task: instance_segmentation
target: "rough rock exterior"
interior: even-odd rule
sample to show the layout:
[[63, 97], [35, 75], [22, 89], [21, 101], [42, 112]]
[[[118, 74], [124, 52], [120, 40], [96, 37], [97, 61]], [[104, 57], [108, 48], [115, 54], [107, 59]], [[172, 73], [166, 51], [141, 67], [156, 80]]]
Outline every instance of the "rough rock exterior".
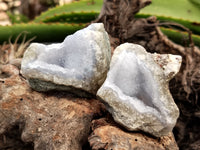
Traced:
[[92, 150], [143, 150], [178, 150], [178, 147], [174, 138], [173, 133], [170, 133], [166, 136], [164, 136], [160, 138], [154, 138], [144, 134], [138, 133], [125, 132], [115, 125], [107, 122], [103, 117], [102, 119], [96, 120], [93, 121], [93, 132], [89, 137], [89, 141], [90, 145], [92, 148]]
[[[21, 129], [21, 136], [22, 140], [26, 143], [34, 143], [34, 150], [82, 150], [82, 145], [86, 142], [89, 135], [91, 121], [94, 116], [99, 116], [104, 108], [103, 104], [101, 104], [98, 100], [92, 99], [83, 99], [77, 98], [65, 92], [58, 92], [40, 93], [32, 90], [27, 83], [27, 82], [23, 77], [19, 75], [19, 70], [15, 67], [11, 65], [6, 65], [4, 66], [0, 66], [0, 136], [6, 132], [14, 126], [19, 126]], [[6, 146], [6, 142], [1, 142], [1, 137], [0, 139], [0, 149], [7, 149], [7, 148], [1, 146], [5, 144]], [[8, 148], [11, 149], [21, 149], [18, 147], [13, 148], [11, 143]]]
[[179, 111], [169, 91], [168, 87], [168, 83], [171, 78], [178, 72], [181, 65], [181, 57], [176, 55], [164, 54], [166, 55], [153, 54], [147, 53], [145, 49], [141, 46], [134, 44], [125, 43], [118, 47], [116, 49], [112, 58], [109, 72], [106, 80], [97, 93], [98, 97], [104, 101], [109, 111], [113, 116], [116, 122], [118, 122], [129, 130], [133, 131], [138, 130], [142, 130], [151, 134], [158, 137], [162, 136], [167, 135], [171, 132], [176, 123], [176, 121], [179, 115]]
[[63, 43], [47, 45], [36, 43], [31, 44], [29, 48], [25, 52], [21, 67], [22, 73], [29, 81], [32, 88], [38, 91], [45, 91], [57, 89], [58, 90], [67, 90], [72, 92], [75, 90], [79, 89], [78, 95], [84, 96], [85, 95], [84, 91], [95, 94], [104, 81], [106, 77], [111, 57], [111, 52], [110, 47], [109, 38], [106, 32], [102, 23], [96, 23], [92, 24], [86, 28], [78, 31], [72, 35], [66, 37]]

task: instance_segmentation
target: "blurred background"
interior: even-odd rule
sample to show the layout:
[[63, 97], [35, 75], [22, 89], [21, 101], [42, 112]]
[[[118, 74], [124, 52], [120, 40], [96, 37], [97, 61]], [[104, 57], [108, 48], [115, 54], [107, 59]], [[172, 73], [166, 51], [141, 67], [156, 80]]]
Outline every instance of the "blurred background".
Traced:
[[10, 25], [14, 23], [27, 22], [33, 19], [44, 11], [51, 7], [53, 7], [57, 5], [63, 5], [69, 3], [76, 0], [0, 0], [0, 25]]

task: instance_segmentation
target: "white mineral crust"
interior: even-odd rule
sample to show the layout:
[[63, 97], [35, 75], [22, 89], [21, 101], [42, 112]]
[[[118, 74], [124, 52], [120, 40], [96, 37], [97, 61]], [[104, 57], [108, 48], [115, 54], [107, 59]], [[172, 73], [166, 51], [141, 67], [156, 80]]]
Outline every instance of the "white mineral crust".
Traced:
[[169, 80], [179, 71], [181, 64], [182, 60], [181, 56], [166, 54], [162, 55], [158, 54], [153, 54], [147, 53], [145, 49], [141, 46], [134, 44], [125, 43], [121, 45], [115, 49], [114, 54], [111, 61], [110, 68], [106, 80], [98, 91], [97, 96], [104, 101], [109, 111], [114, 117], [115, 121], [119, 123], [131, 131], [142, 130], [151, 134], [158, 137], [166, 135], [172, 130], [176, 123], [177, 119], [179, 115], [179, 111], [170, 93], [168, 85]]
[[95, 23], [83, 29], [78, 31], [72, 35], [66, 37], [62, 43], [56, 44], [46, 45], [38, 43], [34, 43], [29, 46], [25, 53], [22, 61], [21, 70], [22, 73], [29, 81], [30, 86], [34, 89], [38, 91], [45, 91], [57, 89], [58, 90], [68, 90], [79, 89], [90, 93], [95, 94], [104, 81], [106, 77], [110, 62], [111, 56], [111, 52], [108, 34], [107, 34], [102, 23]]

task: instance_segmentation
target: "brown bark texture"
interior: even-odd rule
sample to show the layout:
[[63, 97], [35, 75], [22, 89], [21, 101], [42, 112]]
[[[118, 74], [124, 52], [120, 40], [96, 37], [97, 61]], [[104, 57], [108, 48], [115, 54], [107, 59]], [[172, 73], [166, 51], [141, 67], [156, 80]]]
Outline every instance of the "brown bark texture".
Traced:
[[[9, 148], [8, 143], [9, 137], [15, 133], [11, 131], [14, 127], [18, 126], [19, 134], [21, 134], [21, 140], [25, 143], [32, 143], [34, 146], [34, 150], [81, 150], [83, 145], [86, 143], [90, 132], [90, 125], [93, 117], [101, 115], [102, 110], [104, 110], [104, 105], [97, 100], [93, 99], [88, 99], [78, 98], [68, 93], [57, 92], [41, 93], [33, 91], [29, 86], [27, 82], [23, 77], [19, 75], [19, 70], [15, 66], [9, 65], [1, 65], [0, 88], [0, 136], [0, 149], [4, 149]], [[5, 133], [10, 131], [10, 135], [7, 136], [7, 138]], [[17, 149], [26, 149], [24, 148], [20, 148], [18, 143]], [[13, 144], [11, 147], [14, 150]], [[25, 144], [20, 144], [23, 146]]]
[[93, 150], [112, 150], [110, 149], [117, 150], [134, 150], [138, 149], [145, 150], [168, 150], [166, 149], [174, 150], [178, 150], [178, 148], [176, 142], [174, 138], [173, 133], [169, 133], [169, 135], [168, 136], [164, 136], [160, 138], [154, 138], [141, 133], [133, 132], [127, 132], [122, 130], [114, 123], [110, 123], [106, 121], [106, 118], [100, 118], [102, 119], [94, 120], [92, 123], [92, 129], [93, 131], [89, 138], [89, 141], [91, 146]]

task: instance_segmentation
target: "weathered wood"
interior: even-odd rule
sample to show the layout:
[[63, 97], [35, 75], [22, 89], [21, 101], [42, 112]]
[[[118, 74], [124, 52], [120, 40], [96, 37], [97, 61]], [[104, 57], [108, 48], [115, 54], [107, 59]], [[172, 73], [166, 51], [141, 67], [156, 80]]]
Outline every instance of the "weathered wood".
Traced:
[[168, 136], [164, 136], [160, 138], [154, 138], [150, 136], [141, 133], [133, 132], [126, 132], [120, 129], [116, 124], [112, 123], [108, 123], [105, 118], [101, 118], [103, 119], [95, 120], [93, 122], [93, 129], [92, 127], [93, 133], [90, 135], [89, 140], [90, 144], [93, 150], [111, 150], [109, 149], [118, 150], [125, 150], [142, 149], [149, 150], [153, 149], [160, 150], [164, 150], [168, 149], [173, 150], [178, 150], [178, 148], [173, 135], [171, 132]]
[[34, 143], [34, 150], [52, 150], [56, 149], [63, 150], [69, 149], [74, 150], [81, 150], [83, 145], [87, 142], [87, 138], [90, 132], [90, 125], [93, 117], [101, 114], [101, 110], [104, 106], [98, 100], [92, 99], [88, 99], [78, 98], [68, 93], [62, 92], [57, 92], [41, 93], [33, 91], [29, 86], [27, 82], [23, 77], [18, 74], [19, 70], [15, 67], [11, 65], [1, 66], [1, 71], [5, 76], [0, 78], [0, 135], [8, 131], [14, 126], [18, 125], [22, 127], [22, 132], [21, 139], [26, 143]]

